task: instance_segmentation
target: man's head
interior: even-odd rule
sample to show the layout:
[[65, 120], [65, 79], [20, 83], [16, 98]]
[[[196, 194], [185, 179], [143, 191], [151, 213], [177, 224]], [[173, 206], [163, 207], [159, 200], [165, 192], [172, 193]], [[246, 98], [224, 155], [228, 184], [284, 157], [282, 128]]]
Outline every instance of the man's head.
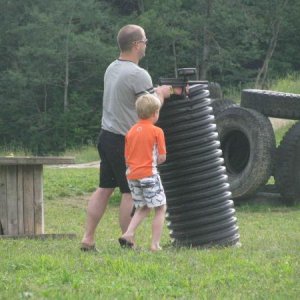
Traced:
[[137, 99], [135, 104], [137, 113], [139, 118], [142, 119], [148, 119], [157, 114], [157, 118], [158, 118], [160, 107], [161, 109], [161, 101], [155, 96], [151, 94], [144, 94]]
[[117, 37], [117, 41], [121, 52], [126, 53], [131, 52], [135, 52], [141, 59], [144, 55], [145, 57], [145, 52], [147, 41], [147, 40], [144, 29], [141, 27], [137, 25], [130, 24], [125, 26], [120, 29]]

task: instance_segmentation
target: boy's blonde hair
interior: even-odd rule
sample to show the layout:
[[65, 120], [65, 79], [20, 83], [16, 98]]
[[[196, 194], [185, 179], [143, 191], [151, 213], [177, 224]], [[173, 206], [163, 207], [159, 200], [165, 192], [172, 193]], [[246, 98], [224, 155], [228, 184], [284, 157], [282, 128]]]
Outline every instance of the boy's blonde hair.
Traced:
[[137, 99], [135, 104], [137, 113], [139, 118], [142, 119], [147, 119], [151, 117], [155, 112], [160, 110], [161, 106], [161, 101], [155, 96], [151, 94], [144, 94]]

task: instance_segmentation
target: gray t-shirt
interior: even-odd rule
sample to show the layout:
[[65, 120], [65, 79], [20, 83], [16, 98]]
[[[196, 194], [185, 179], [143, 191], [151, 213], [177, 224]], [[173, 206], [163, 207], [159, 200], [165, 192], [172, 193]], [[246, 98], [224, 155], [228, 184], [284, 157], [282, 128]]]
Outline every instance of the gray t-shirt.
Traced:
[[146, 70], [140, 67], [136, 64], [130, 61], [120, 60], [118, 59], [111, 63], [107, 69], [104, 76], [103, 112], [102, 113], [102, 129], [118, 134], [125, 135], [130, 128], [137, 122], [138, 118], [135, 108], [135, 102], [138, 96], [146, 92], [153, 93], [154, 91], [151, 77]]

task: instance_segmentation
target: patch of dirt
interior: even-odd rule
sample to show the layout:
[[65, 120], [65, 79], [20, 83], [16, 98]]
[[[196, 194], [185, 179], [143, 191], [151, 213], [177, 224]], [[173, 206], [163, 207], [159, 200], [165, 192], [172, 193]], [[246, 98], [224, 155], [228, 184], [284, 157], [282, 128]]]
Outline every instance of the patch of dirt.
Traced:
[[88, 168], [99, 168], [100, 161], [95, 161], [87, 163], [72, 164], [68, 164], [50, 165], [47, 167], [51, 168], [75, 168], [79, 169]]
[[285, 119], [271, 118], [271, 117], [269, 118], [272, 124], [274, 131], [280, 128], [288, 125], [294, 122], [295, 121]]

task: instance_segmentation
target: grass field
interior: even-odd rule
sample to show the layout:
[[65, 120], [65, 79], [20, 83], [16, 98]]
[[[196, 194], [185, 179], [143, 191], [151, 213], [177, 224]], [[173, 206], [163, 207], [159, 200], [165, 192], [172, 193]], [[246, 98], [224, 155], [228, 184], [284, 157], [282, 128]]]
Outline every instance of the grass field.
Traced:
[[[135, 251], [120, 249], [117, 239], [121, 235], [118, 223], [118, 205], [120, 194], [116, 192], [97, 231], [96, 240], [100, 253], [83, 253], [78, 249], [83, 234], [88, 197], [98, 184], [98, 169], [59, 169], [44, 167], [45, 232], [54, 234], [75, 233], [76, 239], [49, 239], [41, 240], [19, 239], [0, 239], [0, 300], [25, 299], [164, 299], [300, 299], [300, 205], [289, 207], [282, 204], [251, 201], [235, 206], [242, 247], [213, 248], [209, 249], [175, 248], [171, 243], [167, 226], [165, 226], [162, 240], [163, 252], [153, 254], [149, 251], [150, 233], [150, 219], [146, 220], [139, 228], [136, 239], [141, 250]], [[65, 156], [75, 156], [77, 163], [98, 160], [98, 155], [95, 147], [90, 146], [80, 150], [69, 150]], [[292, 80], [280, 80], [274, 86], [273, 90], [300, 93], [299, 84], [290, 85]], [[288, 128], [282, 128], [275, 133], [278, 144]], [[0, 149], [0, 155], [7, 155], [11, 154], [11, 149]], [[14, 150], [14, 155], [25, 155], [21, 150]]]
[[0, 299], [299, 299], [300, 289], [300, 206], [288, 207], [279, 204], [247, 203], [236, 207], [242, 247], [238, 248], [230, 247], [219, 249], [202, 249], [176, 248], [171, 245], [167, 227], [165, 227], [162, 242], [165, 251], [153, 254], [148, 250], [150, 235], [150, 223], [149, 219], [138, 228], [137, 241], [141, 248], [138, 252], [120, 249], [117, 240], [120, 234], [118, 223], [118, 205], [119, 192], [116, 193], [98, 230], [96, 239], [100, 254], [81, 253], [79, 249], [80, 240], [84, 230], [85, 212], [89, 194], [97, 185], [98, 169], [56, 169], [46, 168], [44, 176], [45, 210], [45, 233], [76, 233], [77, 239], [16, 240], [0, 239]]

